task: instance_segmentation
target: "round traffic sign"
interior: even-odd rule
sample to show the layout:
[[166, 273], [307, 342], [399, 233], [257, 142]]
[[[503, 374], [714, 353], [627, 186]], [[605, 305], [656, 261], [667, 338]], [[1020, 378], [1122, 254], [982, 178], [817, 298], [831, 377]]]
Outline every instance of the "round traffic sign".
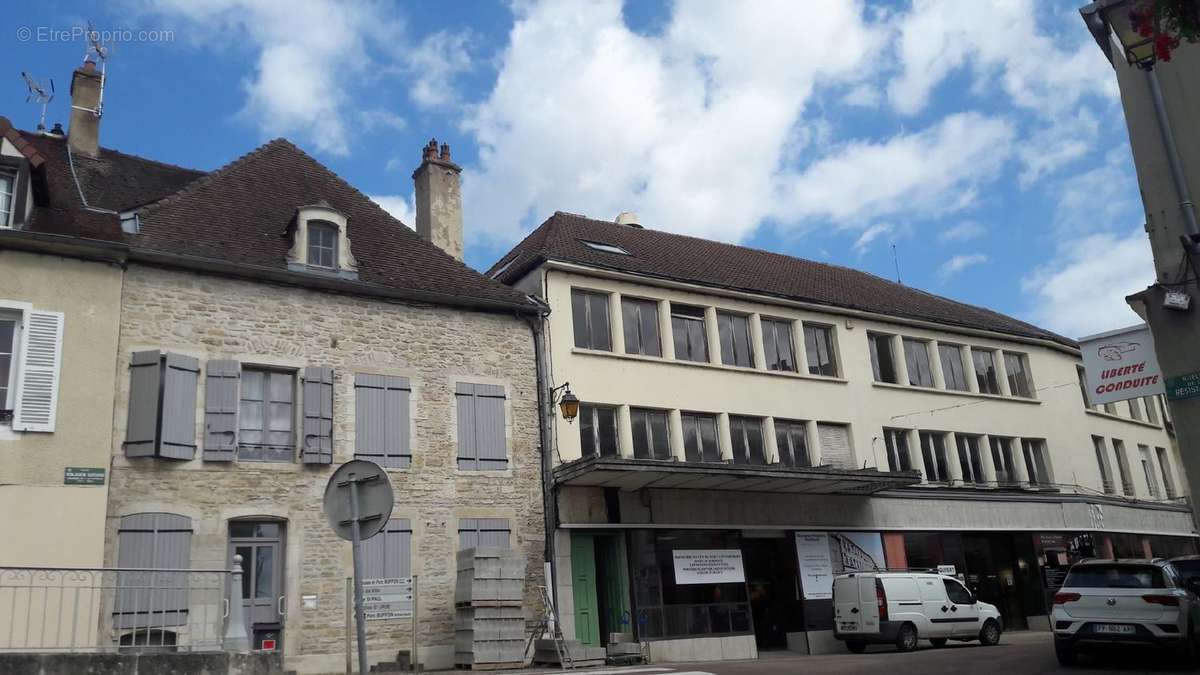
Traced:
[[363, 460], [352, 460], [338, 468], [329, 479], [324, 494], [323, 505], [329, 524], [343, 540], [352, 540], [352, 493], [357, 496], [357, 511], [361, 540], [365, 540], [375, 535], [384, 528], [392, 511], [394, 500], [393, 488], [385, 470], [375, 463]]

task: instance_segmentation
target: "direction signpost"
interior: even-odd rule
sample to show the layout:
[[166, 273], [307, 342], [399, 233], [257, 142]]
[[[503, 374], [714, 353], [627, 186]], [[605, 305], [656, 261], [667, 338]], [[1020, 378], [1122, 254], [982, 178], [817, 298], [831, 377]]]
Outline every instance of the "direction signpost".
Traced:
[[340, 467], [330, 478], [326, 487], [323, 504], [328, 521], [339, 537], [351, 541], [354, 573], [353, 590], [359, 666], [359, 673], [368, 673], [365, 622], [365, 615], [361, 551], [361, 542], [379, 533], [385, 526], [391, 514], [394, 501], [394, 492], [386, 472], [375, 463], [362, 460], [353, 460]]

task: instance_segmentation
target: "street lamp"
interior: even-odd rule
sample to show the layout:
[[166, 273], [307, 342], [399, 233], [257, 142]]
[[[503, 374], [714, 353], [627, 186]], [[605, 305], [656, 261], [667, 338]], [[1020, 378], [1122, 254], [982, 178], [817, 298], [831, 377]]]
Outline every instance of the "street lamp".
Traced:
[[1135, 9], [1125, 0], [1096, 2], [1091, 5], [1099, 15], [1099, 19], [1109, 27], [1123, 48], [1127, 62], [1145, 70], [1152, 68], [1157, 60], [1154, 35], [1142, 35], [1134, 25], [1132, 14]]
[[567, 382], [551, 390], [551, 398], [558, 404], [562, 418], [570, 424], [578, 416], [580, 401], [571, 391], [569, 387], [569, 382]]

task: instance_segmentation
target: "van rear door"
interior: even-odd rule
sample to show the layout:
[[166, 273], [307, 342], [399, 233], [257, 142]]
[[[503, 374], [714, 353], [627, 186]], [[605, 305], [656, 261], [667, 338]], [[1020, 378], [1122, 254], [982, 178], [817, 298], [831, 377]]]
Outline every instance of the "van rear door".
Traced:
[[837, 632], [841, 634], [851, 634], [872, 633], [878, 631], [878, 617], [875, 605], [874, 578], [857, 575], [835, 577], [833, 590], [834, 618]]

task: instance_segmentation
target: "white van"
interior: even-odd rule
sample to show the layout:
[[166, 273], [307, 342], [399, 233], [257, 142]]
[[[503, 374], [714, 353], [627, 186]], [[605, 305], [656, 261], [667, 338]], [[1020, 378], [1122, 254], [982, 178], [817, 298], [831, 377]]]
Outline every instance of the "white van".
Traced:
[[948, 640], [978, 640], [985, 645], [997, 645], [1003, 628], [1002, 617], [995, 606], [977, 600], [969, 590], [953, 577], [927, 572], [849, 572], [836, 577], [833, 586], [834, 634], [837, 639], [844, 641], [851, 652], [861, 653], [869, 643], [894, 643], [901, 652], [916, 649], [918, 639], [927, 639], [936, 647], [944, 645]]

